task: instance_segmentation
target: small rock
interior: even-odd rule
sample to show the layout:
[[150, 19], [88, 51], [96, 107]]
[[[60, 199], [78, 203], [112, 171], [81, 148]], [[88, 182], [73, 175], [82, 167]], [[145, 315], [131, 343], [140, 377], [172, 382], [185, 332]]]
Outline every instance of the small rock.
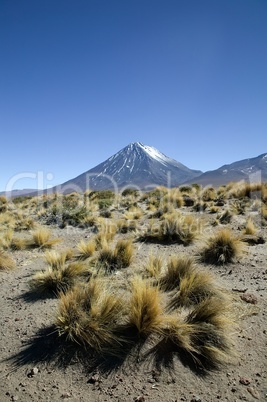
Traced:
[[258, 392], [255, 388], [251, 387], [248, 387], [247, 390], [255, 399], [260, 399], [260, 396]]
[[65, 399], [66, 398], [70, 398], [71, 396], [72, 395], [68, 392], [66, 392], [62, 394], [61, 397], [61, 398]]
[[27, 375], [28, 377], [32, 377], [37, 374], [38, 374], [39, 370], [37, 367], [34, 367], [34, 369], [33, 367]]
[[190, 402], [201, 402], [201, 398], [198, 396], [194, 396], [191, 400]]
[[19, 398], [16, 394], [15, 396], [11, 396], [11, 400], [14, 401], [18, 401], [19, 399]]
[[251, 380], [245, 377], [240, 377], [239, 382], [240, 384], [245, 385], [249, 385], [251, 382]]
[[245, 293], [241, 295], [240, 298], [247, 303], [253, 304], [257, 304], [258, 300], [256, 296], [252, 294], [248, 293]]
[[145, 397], [144, 396], [140, 396], [134, 399], [136, 400], [133, 401], [138, 402], [145, 402]]
[[89, 383], [94, 384], [100, 381], [100, 376], [97, 374], [93, 374], [95, 375], [92, 375], [90, 379], [88, 381]]

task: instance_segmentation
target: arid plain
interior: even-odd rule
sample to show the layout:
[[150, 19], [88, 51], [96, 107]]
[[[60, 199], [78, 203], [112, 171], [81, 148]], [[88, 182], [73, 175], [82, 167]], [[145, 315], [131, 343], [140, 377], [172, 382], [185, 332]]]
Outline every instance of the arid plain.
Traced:
[[103, 191], [34, 197], [21, 197], [11, 200], [1, 197], [0, 204], [1, 237], [0, 272], [1, 325], [0, 332], [0, 391], [1, 401], [136, 401], [192, 401], [267, 401], [266, 339], [267, 275], [267, 185], [239, 182], [216, 188], [205, 188], [195, 185], [169, 189], [162, 187], [146, 192], [126, 190], [121, 194]]

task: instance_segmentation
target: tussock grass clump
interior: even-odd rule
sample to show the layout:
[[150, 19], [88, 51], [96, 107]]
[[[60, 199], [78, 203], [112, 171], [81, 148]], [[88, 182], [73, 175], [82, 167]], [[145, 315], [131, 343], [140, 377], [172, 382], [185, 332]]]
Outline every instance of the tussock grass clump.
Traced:
[[244, 229], [243, 233], [247, 235], [253, 235], [255, 234], [257, 230], [252, 219], [250, 218], [252, 217], [249, 217], [246, 223], [246, 225]]
[[161, 296], [158, 288], [152, 286], [146, 281], [139, 277], [135, 277], [132, 282], [132, 288], [131, 297], [129, 303], [128, 313], [126, 326], [139, 336], [146, 337], [153, 333], [160, 332], [162, 324], [162, 317], [163, 311], [162, 307]]
[[181, 208], [184, 204], [184, 200], [182, 194], [178, 188], [173, 188], [175, 189], [169, 189], [167, 193], [168, 194], [165, 194], [162, 200], [162, 206], [167, 206], [175, 208]]
[[91, 257], [95, 251], [96, 249], [96, 242], [92, 240], [87, 242], [86, 242], [83, 240], [82, 240], [78, 243], [77, 248], [79, 252], [79, 253], [78, 257], [82, 259], [86, 259]]
[[133, 207], [133, 206], [128, 209], [128, 211], [124, 214], [124, 218], [127, 220], [136, 220], [140, 219], [143, 215], [143, 212], [141, 208]]
[[154, 278], [158, 280], [160, 276], [162, 270], [163, 264], [163, 260], [161, 256], [150, 255], [149, 258], [148, 262], [145, 266], [145, 270], [149, 277]]
[[264, 203], [261, 208], [261, 216], [264, 221], [267, 221], [267, 207]]
[[173, 243], [177, 243], [185, 245], [189, 245], [197, 237], [199, 229], [197, 220], [193, 216], [189, 215], [185, 216], [177, 216], [175, 213], [170, 215], [166, 215], [162, 221], [157, 225], [153, 225], [151, 224], [146, 233], [141, 236], [139, 240], [154, 242]]
[[73, 252], [72, 248], [61, 252], [57, 252], [53, 250], [46, 251], [45, 255], [45, 259], [49, 266], [54, 269], [59, 269], [63, 268], [66, 262], [70, 260], [73, 256]]
[[188, 277], [193, 272], [195, 267], [193, 259], [187, 256], [172, 256], [167, 263], [167, 267], [166, 271], [160, 280], [160, 288], [165, 291], [169, 291], [179, 287], [180, 285], [181, 279], [187, 275]]
[[234, 258], [240, 253], [241, 249], [241, 244], [240, 240], [235, 237], [230, 230], [224, 229], [219, 231], [212, 236], [207, 239], [206, 244], [200, 252], [200, 260], [203, 262], [215, 265], [221, 265], [233, 262]]
[[62, 240], [58, 238], [54, 239], [51, 238], [51, 231], [46, 228], [41, 228], [36, 230], [36, 231], [32, 233], [32, 240], [29, 244], [29, 246], [34, 247], [35, 247], [42, 249], [51, 248]]
[[222, 224], [226, 224], [230, 223], [233, 216], [232, 212], [228, 209], [217, 215], [218, 221]]
[[167, 323], [164, 333], [164, 342], [168, 349], [176, 348], [187, 355], [187, 363], [191, 361], [193, 366], [206, 370], [219, 369], [224, 364], [229, 362], [232, 351], [232, 344], [230, 335], [230, 331], [233, 326], [233, 322], [229, 316], [229, 310], [226, 301], [216, 297], [211, 296], [200, 303], [191, 310], [187, 316], [178, 318], [174, 316], [167, 317], [166, 323]]
[[13, 237], [10, 243], [9, 248], [12, 250], [25, 250], [27, 248], [28, 244], [28, 240], [23, 238], [17, 237]]
[[215, 199], [217, 195], [215, 189], [211, 187], [203, 189], [201, 196], [202, 200], [205, 202], [207, 202], [215, 200]]
[[117, 222], [117, 231], [124, 234], [129, 232], [136, 231], [137, 229], [137, 224], [136, 220], [132, 220], [120, 219]]
[[1, 238], [0, 241], [1, 247], [6, 250], [23, 250], [27, 248], [28, 242], [25, 238], [19, 237], [15, 237], [14, 234], [13, 229], [9, 229], [3, 233]]
[[124, 311], [123, 306], [122, 299], [119, 295], [115, 295], [102, 281], [96, 279], [91, 281], [88, 285], [82, 287], [78, 286], [65, 294], [60, 294], [60, 300], [56, 323], [60, 335], [64, 335], [69, 339], [83, 345], [88, 346], [98, 353], [116, 354], [116, 350], [120, 346], [120, 339], [116, 333], [120, 319]]
[[195, 269], [187, 272], [181, 277], [179, 287], [175, 293], [170, 296], [170, 300], [168, 304], [168, 309], [173, 310], [182, 307], [189, 307], [193, 305], [197, 305], [210, 296], [217, 293], [213, 284], [213, 281], [210, 274], [208, 272], [200, 271]]
[[[60, 299], [56, 322], [59, 335], [63, 335], [68, 339], [90, 349], [97, 355], [107, 358], [111, 355], [123, 360], [129, 354], [133, 355], [137, 353], [136, 358], [139, 358], [144, 346], [145, 352], [144, 357], [154, 354], [157, 363], [171, 358], [176, 353], [194, 367], [204, 369], [217, 368], [226, 361], [227, 355], [231, 353], [230, 334], [229, 328], [231, 328], [229, 312], [225, 297], [214, 287], [210, 274], [197, 270], [192, 260], [184, 258], [183, 263], [175, 264], [179, 265], [177, 287], [173, 290], [163, 293], [160, 287], [152, 284], [150, 280], [137, 276], [132, 279], [130, 287], [126, 287], [123, 292], [117, 286], [111, 285], [107, 278], [99, 277], [91, 278], [89, 283], [80, 284], [65, 293], [60, 292]], [[174, 256], [170, 265], [175, 263]]]
[[79, 278], [89, 275], [88, 267], [81, 262], [76, 262], [64, 265], [59, 268], [48, 267], [45, 271], [37, 272], [30, 281], [29, 285], [32, 292], [38, 293], [41, 295], [57, 295], [61, 292], [65, 292], [73, 287]]
[[114, 249], [107, 244], [100, 250], [97, 263], [99, 269], [103, 268], [107, 272], [111, 272], [117, 269], [124, 268], [128, 267], [132, 261], [133, 253], [133, 247], [132, 240], [128, 239], [129, 240], [118, 240], [118, 241]]
[[0, 270], [9, 270], [15, 268], [16, 264], [14, 260], [12, 259], [10, 255], [2, 250], [0, 250]]
[[241, 199], [246, 198], [246, 197], [251, 199], [256, 198], [261, 198], [261, 193], [263, 189], [264, 192], [264, 185], [261, 183], [254, 183], [241, 182], [237, 183], [234, 183], [232, 187], [229, 192], [229, 196], [234, 198]]

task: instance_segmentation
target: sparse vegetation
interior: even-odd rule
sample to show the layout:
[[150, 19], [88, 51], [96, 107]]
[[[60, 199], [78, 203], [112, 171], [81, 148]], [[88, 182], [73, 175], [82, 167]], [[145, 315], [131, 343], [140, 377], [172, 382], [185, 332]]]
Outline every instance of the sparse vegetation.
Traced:
[[15, 262], [10, 255], [2, 250], [0, 250], [0, 271], [3, 270], [9, 270], [15, 268], [16, 264]]
[[234, 236], [230, 230], [224, 229], [219, 231], [212, 236], [207, 239], [206, 244], [200, 252], [200, 260], [203, 262], [216, 265], [221, 265], [233, 262], [234, 258], [238, 255], [241, 250], [241, 243], [239, 239]]
[[[216, 270], [221, 274], [223, 267], [213, 267], [214, 276], [199, 263], [223, 266], [236, 261], [242, 250], [241, 244], [263, 244], [265, 240], [267, 215], [267, 185], [232, 184], [218, 188], [203, 188], [194, 185], [171, 189], [160, 187], [143, 194], [133, 189], [127, 189], [117, 195], [109, 191], [89, 191], [84, 194], [50, 195], [43, 197], [20, 198], [11, 203], [0, 196], [0, 270], [4, 278], [15, 273], [7, 272], [17, 266], [22, 267], [25, 260], [31, 261], [26, 270], [38, 269], [39, 259], [45, 268], [34, 274], [29, 281], [30, 293], [37, 297], [59, 297], [55, 322], [58, 334], [83, 350], [85, 355], [90, 351], [90, 358], [100, 358], [108, 362], [110, 356], [127, 361], [127, 356], [136, 358], [136, 364], [150, 355], [158, 365], [160, 361], [171, 361], [174, 354], [182, 359], [191, 367], [205, 369], [219, 368], [232, 354], [231, 344], [233, 300], [220, 287], [215, 277]], [[201, 248], [201, 234], [207, 238]], [[60, 231], [62, 235], [61, 239], [54, 237]], [[63, 229], [55, 228], [51, 225], [58, 225]], [[222, 230], [222, 224], [229, 226]]]
[[52, 235], [50, 230], [47, 229], [42, 227], [43, 228], [38, 229], [32, 233], [32, 242], [30, 242], [28, 246], [35, 247], [42, 249], [52, 248], [53, 246], [61, 241], [59, 238], [52, 239]]
[[83, 276], [89, 276], [89, 272], [87, 266], [81, 262], [74, 262], [67, 265], [65, 264], [56, 268], [49, 266], [46, 270], [38, 272], [34, 275], [29, 284], [31, 291], [45, 296], [50, 295], [57, 295], [61, 292], [65, 292], [73, 287], [79, 278]]
[[159, 242], [168, 243], [178, 243], [188, 245], [197, 237], [199, 228], [198, 227], [198, 223], [194, 217], [190, 215], [185, 216], [181, 216], [174, 214], [170, 215], [166, 215], [159, 224], [155, 225], [151, 225], [148, 229], [139, 239], [141, 241]]

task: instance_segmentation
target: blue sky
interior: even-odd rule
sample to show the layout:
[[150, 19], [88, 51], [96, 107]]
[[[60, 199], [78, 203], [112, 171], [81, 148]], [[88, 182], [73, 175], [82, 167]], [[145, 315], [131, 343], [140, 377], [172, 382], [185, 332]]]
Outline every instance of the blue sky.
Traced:
[[11, 179], [15, 188], [36, 187], [37, 171], [44, 187], [61, 183], [86, 171], [103, 161], [131, 142], [139, 141], [157, 148], [164, 153], [193, 169], [212, 170], [226, 163], [259, 155], [267, 151], [267, 0], [37, 0], [0, 0], [0, 111], [1, 159], [0, 190], [4, 190]]

